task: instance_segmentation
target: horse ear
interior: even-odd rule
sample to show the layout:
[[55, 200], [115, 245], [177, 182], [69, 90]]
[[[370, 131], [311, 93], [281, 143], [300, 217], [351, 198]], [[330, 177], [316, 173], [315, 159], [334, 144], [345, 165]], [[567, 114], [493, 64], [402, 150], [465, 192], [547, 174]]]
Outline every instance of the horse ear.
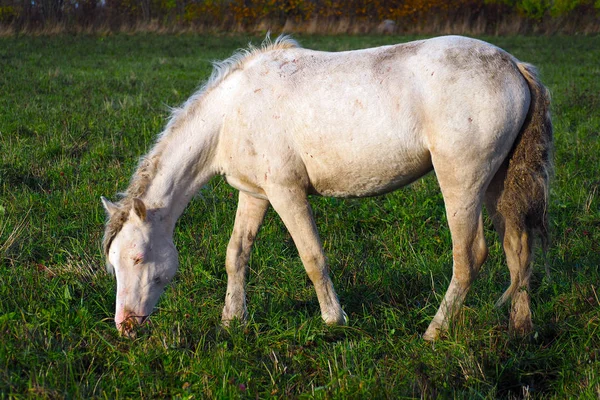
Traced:
[[101, 196], [101, 201], [108, 216], [110, 217], [116, 213], [119, 209], [119, 207], [118, 206], [107, 199], [105, 197]]
[[147, 212], [146, 206], [145, 205], [141, 199], [137, 198], [133, 198], [133, 202], [132, 209], [135, 215], [143, 222], [146, 220]]

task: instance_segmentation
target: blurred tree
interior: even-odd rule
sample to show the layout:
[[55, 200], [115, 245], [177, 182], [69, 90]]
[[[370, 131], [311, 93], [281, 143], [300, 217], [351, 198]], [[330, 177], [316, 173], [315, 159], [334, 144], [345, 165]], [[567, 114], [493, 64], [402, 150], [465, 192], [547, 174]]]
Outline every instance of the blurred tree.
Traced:
[[0, 24], [10, 24], [16, 27], [40, 28], [49, 24], [108, 25], [117, 29], [124, 25], [134, 25], [139, 22], [157, 21], [160, 25], [169, 26], [183, 23], [201, 25], [227, 29], [232, 26], [250, 27], [262, 20], [283, 23], [288, 20], [305, 21], [316, 18], [334, 20], [343, 18], [377, 24], [384, 20], [401, 21], [412, 24], [422, 24], [435, 19], [449, 21], [484, 16], [489, 26], [516, 15], [532, 21], [548, 20], [556, 17], [585, 16], [600, 12], [600, 0], [388, 0], [0, 0]]

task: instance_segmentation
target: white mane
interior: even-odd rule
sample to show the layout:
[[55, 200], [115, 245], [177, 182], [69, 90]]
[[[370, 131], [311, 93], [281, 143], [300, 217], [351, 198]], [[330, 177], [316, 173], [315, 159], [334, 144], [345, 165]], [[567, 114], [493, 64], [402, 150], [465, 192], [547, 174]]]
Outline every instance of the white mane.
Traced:
[[192, 110], [194, 105], [208, 92], [214, 88], [232, 73], [243, 68], [247, 61], [256, 55], [274, 50], [293, 48], [297, 48], [301, 46], [288, 35], [280, 35], [273, 43], [268, 33], [260, 47], [256, 47], [249, 42], [248, 49], [240, 49], [231, 56], [225, 60], [212, 62], [213, 68], [212, 72], [209, 78], [182, 106], [171, 109], [171, 116], [165, 130], [164, 134], [171, 130], [176, 124], [179, 117], [185, 115]]

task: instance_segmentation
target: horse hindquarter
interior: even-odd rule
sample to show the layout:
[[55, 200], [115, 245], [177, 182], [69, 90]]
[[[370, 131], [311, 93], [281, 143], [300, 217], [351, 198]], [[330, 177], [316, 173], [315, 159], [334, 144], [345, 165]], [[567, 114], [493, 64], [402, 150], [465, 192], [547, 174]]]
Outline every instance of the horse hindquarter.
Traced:
[[425, 334], [426, 339], [435, 339], [441, 331], [446, 330], [452, 317], [460, 308], [473, 281], [487, 256], [487, 251], [483, 230], [482, 207], [485, 192], [507, 156], [525, 120], [530, 101], [529, 89], [511, 57], [496, 48], [478, 44], [468, 52], [470, 68], [464, 66], [445, 72], [445, 79], [436, 82], [444, 84], [444, 90], [438, 87], [429, 108], [432, 116], [432, 128], [428, 133], [429, 147], [434, 168], [444, 198], [448, 222], [452, 237], [453, 253], [453, 272], [451, 282], [440, 307]]

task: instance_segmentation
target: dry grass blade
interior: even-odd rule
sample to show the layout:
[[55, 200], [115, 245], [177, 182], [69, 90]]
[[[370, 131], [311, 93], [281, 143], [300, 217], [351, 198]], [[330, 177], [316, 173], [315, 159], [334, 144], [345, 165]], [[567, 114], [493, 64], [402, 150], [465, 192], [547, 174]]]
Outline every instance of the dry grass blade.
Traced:
[[[25, 228], [29, 223], [28, 217], [31, 210], [30, 208], [25, 215], [17, 225], [13, 229], [5, 240], [3, 241], [0, 239], [0, 258], [8, 258], [8, 254], [9, 250], [17, 241], [22, 234]], [[8, 228], [8, 219], [6, 216], [1, 223], [0, 221], [0, 238], [2, 238], [5, 232]]]

